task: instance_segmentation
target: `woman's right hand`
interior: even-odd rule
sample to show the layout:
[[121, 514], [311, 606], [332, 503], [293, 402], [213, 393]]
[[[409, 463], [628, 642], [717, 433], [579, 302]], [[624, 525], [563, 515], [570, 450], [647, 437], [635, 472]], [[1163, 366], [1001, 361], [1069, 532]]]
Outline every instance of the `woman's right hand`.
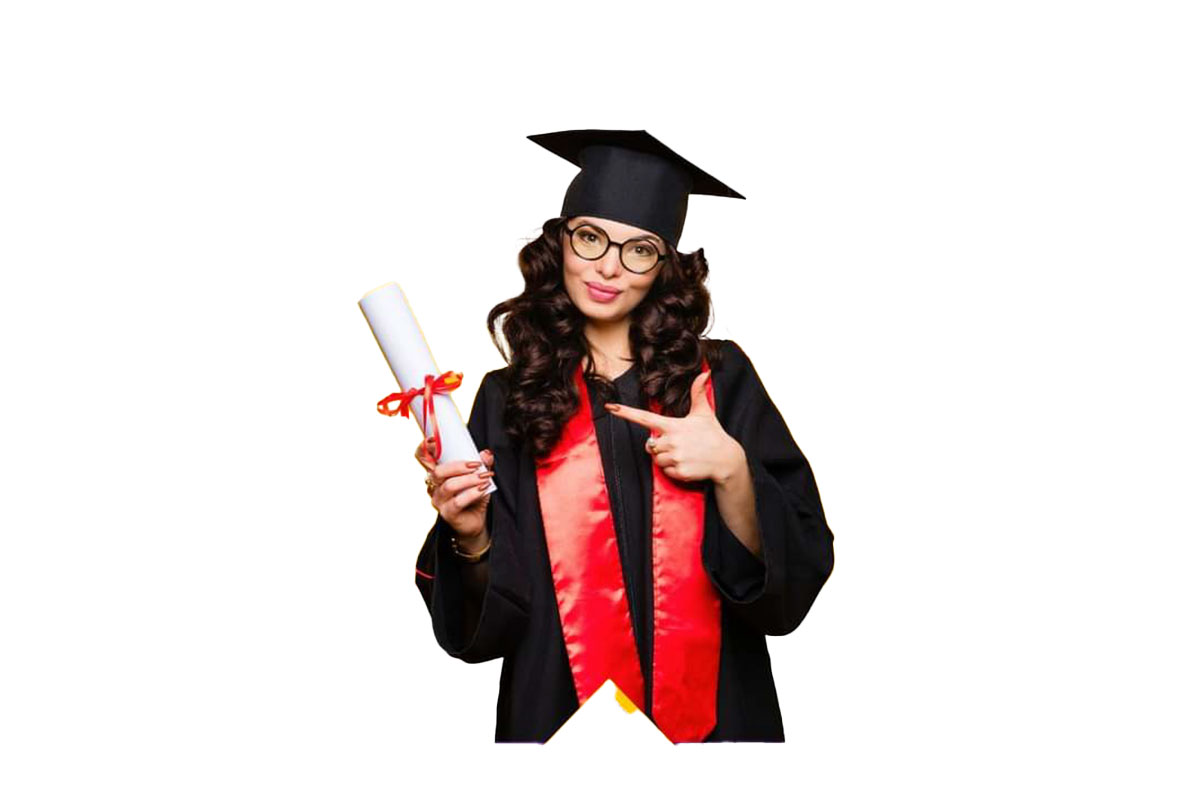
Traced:
[[[432, 483], [427, 485], [432, 505], [461, 538], [469, 541], [482, 534], [485, 528], [487, 507], [491, 495], [483, 492], [490, 484], [489, 480], [494, 474], [493, 470], [494, 456], [490, 450], [483, 450], [480, 454], [487, 469], [486, 473], [478, 473], [479, 462], [455, 461], [436, 465], [424, 456], [420, 442], [414, 456], [431, 477]], [[423, 443], [432, 450], [432, 439]]]

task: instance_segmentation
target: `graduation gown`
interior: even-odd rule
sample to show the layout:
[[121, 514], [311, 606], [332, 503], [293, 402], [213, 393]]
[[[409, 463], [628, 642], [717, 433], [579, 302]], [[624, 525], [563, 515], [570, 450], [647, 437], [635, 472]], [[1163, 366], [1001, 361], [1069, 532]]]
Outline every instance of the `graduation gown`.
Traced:
[[[753, 484], [764, 558], [756, 557], [732, 534], [720, 516], [713, 484], [707, 481], [702, 557], [705, 570], [721, 600], [721, 645], [717, 691], [717, 724], [705, 741], [784, 741], [784, 733], [765, 636], [791, 633], [804, 618], [833, 568], [833, 535], [827, 524], [813, 473], [748, 358], [734, 341], [718, 341], [723, 355], [720, 367], [713, 366], [712, 383], [718, 422], [745, 450]], [[496, 484], [486, 515], [492, 543], [485, 574], [456, 560], [449, 547], [450, 526], [438, 515], [416, 559], [416, 583], [430, 613], [435, 639], [450, 656], [472, 663], [503, 658], [495, 727], [496, 742], [545, 742], [580, 706], [566, 652], [541, 515], [533, 456], [510, 443], [502, 427], [508, 369], [496, 369], [483, 377], [467, 425], [479, 449], [492, 449]], [[634, 633], [646, 688], [645, 713], [652, 713], [653, 595], [650, 566], [651, 458], [644, 446], [648, 430], [607, 412], [598, 384], [588, 381], [591, 406], [609, 496]], [[649, 410], [635, 368], [614, 379], [619, 402]]]

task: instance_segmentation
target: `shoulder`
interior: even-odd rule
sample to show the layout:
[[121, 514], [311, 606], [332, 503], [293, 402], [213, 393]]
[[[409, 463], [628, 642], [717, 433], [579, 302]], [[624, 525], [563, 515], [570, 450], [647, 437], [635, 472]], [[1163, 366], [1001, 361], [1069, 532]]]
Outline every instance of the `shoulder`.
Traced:
[[751, 359], [738, 343], [732, 340], [720, 339], [712, 339], [717, 351], [719, 363], [712, 363], [712, 380], [717, 398], [737, 407], [753, 404], [768, 394]]
[[505, 368], [488, 371], [484, 374], [476, 392], [469, 419], [469, 429], [479, 445], [488, 447], [494, 450], [506, 445], [507, 441], [504, 425], [507, 396], [507, 372]]
[[716, 358], [710, 361], [714, 378], [741, 379], [749, 372], [753, 373], [753, 366], [749, 358], [741, 347], [735, 341], [727, 339], [707, 339], [701, 339], [705, 346], [705, 352]]
[[486, 394], [491, 395], [497, 393], [501, 388], [506, 387], [507, 373], [506, 375], [507, 367], [503, 367], [487, 371], [480, 382], [479, 390], [480, 394]]
[[483, 382], [485, 383], [489, 382], [503, 386], [507, 386], [511, 370], [511, 366], [502, 366], [489, 371], [484, 375]]
[[487, 371], [480, 382], [478, 394], [495, 405], [500, 405], [507, 399], [511, 369], [508, 365]]

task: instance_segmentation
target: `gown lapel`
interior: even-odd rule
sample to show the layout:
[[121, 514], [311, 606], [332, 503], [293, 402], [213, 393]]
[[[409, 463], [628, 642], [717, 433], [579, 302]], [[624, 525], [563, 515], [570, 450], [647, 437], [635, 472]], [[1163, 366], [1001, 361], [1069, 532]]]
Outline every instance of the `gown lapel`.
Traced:
[[[546, 457], [536, 462], [538, 493], [558, 608], [570, 667], [581, 706], [609, 677], [644, 712], [645, 693], [604, 473], [581, 363], [573, 374], [581, 403], [564, 427], [558, 442]], [[709, 581], [700, 558], [705, 519], [705, 497], [703, 485], [683, 485], [672, 480], [652, 461], [652, 494], [651, 563], [654, 592], [653, 719], [666, 736], [675, 743], [702, 741], [715, 727], [717, 682], [721, 638], [719, 597]], [[706, 382], [706, 396], [715, 410], [711, 375]], [[649, 401], [653, 412], [662, 410], [656, 400]]]

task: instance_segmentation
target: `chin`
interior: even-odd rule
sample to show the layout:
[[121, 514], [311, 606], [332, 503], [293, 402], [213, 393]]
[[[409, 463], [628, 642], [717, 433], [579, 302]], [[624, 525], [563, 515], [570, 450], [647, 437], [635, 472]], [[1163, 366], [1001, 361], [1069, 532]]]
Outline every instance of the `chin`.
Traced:
[[598, 310], [590, 305], [583, 305], [579, 309], [586, 319], [594, 321], [607, 321], [610, 317], [607, 311]]
[[597, 311], [588, 310], [584, 313], [590, 318], [599, 321], [618, 321], [626, 317], [626, 311], [617, 311], [610, 308]]

